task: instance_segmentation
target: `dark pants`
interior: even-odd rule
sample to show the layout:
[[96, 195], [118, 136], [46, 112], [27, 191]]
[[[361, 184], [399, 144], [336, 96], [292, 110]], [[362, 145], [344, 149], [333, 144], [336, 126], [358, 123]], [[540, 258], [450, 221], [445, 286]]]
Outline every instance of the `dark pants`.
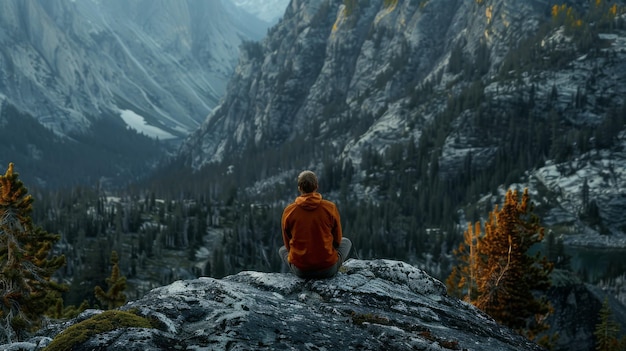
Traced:
[[301, 270], [288, 262], [288, 256], [289, 252], [284, 245], [279, 250], [279, 254], [284, 263], [288, 265], [292, 273], [301, 278], [321, 279], [333, 277], [346, 259], [347, 259], [352, 246], [351, 240], [342, 237], [342, 241], [337, 249], [339, 257], [336, 264], [324, 270], [306, 271]]

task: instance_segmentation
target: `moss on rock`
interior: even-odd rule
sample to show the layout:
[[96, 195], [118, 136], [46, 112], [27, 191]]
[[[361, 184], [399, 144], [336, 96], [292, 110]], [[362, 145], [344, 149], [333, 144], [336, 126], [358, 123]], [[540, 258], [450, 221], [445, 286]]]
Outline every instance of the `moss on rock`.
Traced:
[[130, 312], [115, 310], [109, 310], [101, 313], [88, 319], [78, 323], [70, 327], [55, 337], [51, 343], [43, 351], [63, 351], [70, 350], [75, 346], [86, 341], [95, 335], [111, 331], [116, 329], [127, 328], [153, 328], [149, 319], [142, 317]]

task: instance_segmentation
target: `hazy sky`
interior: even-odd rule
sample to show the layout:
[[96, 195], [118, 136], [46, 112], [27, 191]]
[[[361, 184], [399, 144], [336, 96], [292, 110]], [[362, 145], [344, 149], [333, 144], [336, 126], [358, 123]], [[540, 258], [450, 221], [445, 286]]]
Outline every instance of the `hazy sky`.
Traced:
[[268, 22], [274, 22], [278, 20], [284, 13], [284, 11], [289, 3], [290, 0], [229, 0], [238, 6], [244, 9], [248, 12]]

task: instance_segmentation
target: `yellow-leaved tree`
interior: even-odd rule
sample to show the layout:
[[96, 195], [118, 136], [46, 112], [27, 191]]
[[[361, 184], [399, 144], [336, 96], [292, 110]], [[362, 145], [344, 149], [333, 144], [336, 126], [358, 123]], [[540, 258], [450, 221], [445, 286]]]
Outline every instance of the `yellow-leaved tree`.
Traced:
[[[538, 252], [531, 256], [531, 248], [542, 241], [544, 236], [544, 229], [540, 226], [538, 217], [534, 214], [528, 190], [525, 189], [520, 200], [518, 191], [510, 190], [506, 193], [505, 202], [501, 209], [496, 205], [484, 225], [484, 232], [481, 233], [479, 221], [472, 229], [471, 223], [465, 233], [464, 241], [455, 252], [458, 262], [446, 282], [450, 292], [478, 307], [500, 323], [513, 329], [532, 340], [536, 340], [538, 334], [550, 328], [544, 320], [552, 311], [550, 304], [544, 297], [538, 297], [551, 286], [549, 275], [552, 270], [552, 264]], [[541, 342], [548, 343], [547, 337]]]
[[464, 233], [464, 241], [454, 252], [459, 264], [453, 268], [451, 273], [446, 282], [449, 290], [453, 292], [457, 297], [461, 298], [465, 301], [474, 304], [478, 296], [477, 285], [477, 267], [479, 238], [481, 231], [480, 222], [475, 222], [474, 228], [471, 223], [468, 223], [468, 228]]

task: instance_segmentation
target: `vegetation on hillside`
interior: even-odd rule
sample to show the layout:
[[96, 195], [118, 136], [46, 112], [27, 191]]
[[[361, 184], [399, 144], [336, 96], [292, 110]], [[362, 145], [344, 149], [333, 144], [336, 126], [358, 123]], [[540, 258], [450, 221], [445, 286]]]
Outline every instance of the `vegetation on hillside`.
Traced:
[[545, 293], [550, 286], [549, 276], [553, 266], [539, 251], [532, 256], [531, 252], [535, 245], [541, 243], [544, 237], [544, 229], [539, 223], [539, 218], [534, 214], [527, 188], [520, 197], [517, 190], [509, 190], [505, 197], [505, 201], [501, 209], [496, 205], [485, 224], [483, 233], [479, 221], [473, 227], [470, 223], [464, 237], [464, 241], [455, 252], [459, 263], [453, 269], [447, 280], [448, 291], [473, 304], [487, 313], [497, 321], [512, 328], [532, 340], [550, 327], [544, 321], [553, 310], [544, 296], [538, 297], [537, 293]]
[[14, 106], [4, 100], [0, 105], [0, 155], [0, 164], [13, 162], [19, 166], [25, 180], [31, 186], [41, 186], [51, 189], [60, 188], [74, 184], [86, 187], [93, 186], [99, 182], [109, 182], [118, 187], [122, 187], [145, 176], [146, 171], [163, 158], [166, 148], [159, 142], [128, 128], [117, 115], [104, 115], [99, 118], [88, 117], [91, 121], [90, 131], [72, 134], [70, 138], [63, 138], [44, 126], [32, 116], [21, 112]]
[[98, 285], [94, 289], [95, 296], [104, 308], [108, 310], [123, 306], [126, 302], [127, 298], [124, 292], [126, 288], [126, 277], [120, 274], [119, 261], [116, 250], [111, 253], [111, 265], [112, 263], [111, 275], [106, 280], [108, 287], [107, 291], [106, 291]]

